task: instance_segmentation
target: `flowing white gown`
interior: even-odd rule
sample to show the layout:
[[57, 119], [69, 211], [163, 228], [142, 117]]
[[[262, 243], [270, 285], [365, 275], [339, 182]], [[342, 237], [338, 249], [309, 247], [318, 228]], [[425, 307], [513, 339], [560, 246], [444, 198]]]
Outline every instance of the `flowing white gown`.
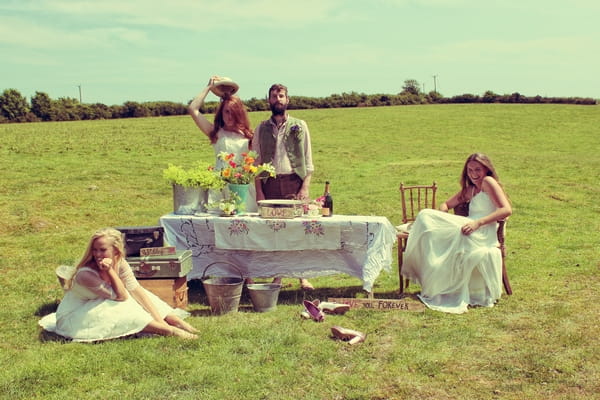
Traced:
[[[56, 312], [45, 316], [39, 321], [39, 325], [47, 331], [56, 333], [77, 342], [87, 342], [107, 340], [134, 334], [139, 332], [153, 320], [152, 316], [130, 295], [126, 301], [117, 301], [101, 297], [89, 288], [79, 283], [80, 280], [74, 277], [72, 287], [68, 290], [60, 303]], [[173, 308], [152, 293], [141, 287], [153, 302], [162, 318], [170, 314], [174, 314], [184, 318], [190, 314], [183, 310]], [[96, 271], [88, 267], [81, 267], [76, 273], [96, 274], [101, 279]], [[122, 267], [129, 273], [131, 268], [127, 264]], [[140, 287], [134, 277], [132, 286]]]
[[497, 209], [486, 193], [480, 192], [471, 199], [468, 218], [430, 209], [422, 210], [411, 227], [402, 272], [403, 276], [421, 285], [420, 299], [431, 309], [451, 313], [465, 313], [470, 305], [492, 307], [501, 295], [501, 265], [502, 261], [497, 239], [497, 223], [482, 226], [470, 235], [463, 235], [460, 228], [470, 220], [481, 218]]
[[[238, 133], [225, 130], [221, 128], [218, 132], [217, 137], [217, 141], [212, 145], [216, 156], [221, 152], [240, 154], [249, 151], [249, 140]], [[258, 210], [256, 200], [256, 193], [254, 183], [252, 182], [249, 187], [248, 195], [246, 201], [246, 207], [245, 212], [255, 212]], [[209, 203], [218, 201], [222, 197], [221, 193], [212, 191], [209, 194]], [[223, 160], [216, 159], [215, 167], [217, 170], [222, 169], [225, 165]]]

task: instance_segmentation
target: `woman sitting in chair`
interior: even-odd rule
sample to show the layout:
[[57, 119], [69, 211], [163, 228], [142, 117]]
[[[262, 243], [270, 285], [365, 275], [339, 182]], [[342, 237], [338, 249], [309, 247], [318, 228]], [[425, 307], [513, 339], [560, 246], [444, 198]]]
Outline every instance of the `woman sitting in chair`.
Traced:
[[[465, 163], [461, 177], [461, 190], [440, 205], [440, 211], [429, 209], [421, 210], [410, 230], [402, 273], [407, 278], [421, 285], [422, 290], [418, 297], [431, 309], [451, 313], [465, 313], [469, 305], [491, 307], [500, 298], [502, 290], [502, 260], [497, 238], [497, 222], [511, 215], [512, 211], [510, 203], [501, 185], [492, 163], [485, 154], [476, 153], [469, 156]], [[468, 203], [469, 207], [468, 217], [448, 214], [448, 210], [464, 203]]]

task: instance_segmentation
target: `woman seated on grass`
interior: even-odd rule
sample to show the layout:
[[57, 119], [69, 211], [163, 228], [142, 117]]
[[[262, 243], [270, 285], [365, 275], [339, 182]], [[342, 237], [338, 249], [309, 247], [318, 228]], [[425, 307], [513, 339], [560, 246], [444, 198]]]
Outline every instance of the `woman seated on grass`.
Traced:
[[[440, 211], [428, 209], [422, 210], [411, 227], [402, 272], [403, 276], [421, 285], [420, 299], [431, 309], [452, 313], [465, 313], [469, 305], [492, 307], [501, 296], [502, 284], [502, 260], [497, 238], [497, 221], [508, 217], [512, 212], [510, 203], [500, 183], [494, 167], [488, 157], [480, 153], [470, 155], [465, 163], [461, 178], [462, 189], [443, 203], [440, 207]], [[446, 213], [451, 209], [465, 202], [469, 202], [469, 216], [465, 217]]]
[[44, 329], [79, 342], [99, 341], [116, 338], [141, 332], [191, 339], [195, 339], [197, 330], [182, 320], [190, 314], [180, 309], [174, 309], [152, 293], [140, 286], [124, 256], [124, 249], [121, 232], [112, 228], [106, 228], [97, 231], [92, 237], [87, 249], [74, 274], [67, 285], [68, 289], [56, 312], [41, 319], [39, 323]]

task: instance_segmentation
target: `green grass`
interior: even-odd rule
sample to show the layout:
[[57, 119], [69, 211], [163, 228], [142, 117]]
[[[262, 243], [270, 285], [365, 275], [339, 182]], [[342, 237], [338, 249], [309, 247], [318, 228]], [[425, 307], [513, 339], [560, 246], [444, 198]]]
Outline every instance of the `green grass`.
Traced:
[[[382, 215], [400, 223], [398, 183], [438, 183], [440, 200], [456, 191], [463, 162], [470, 153], [480, 151], [491, 156], [513, 203], [514, 213], [508, 224], [508, 270], [514, 292], [491, 309], [476, 308], [459, 317], [427, 310], [423, 313], [353, 311], [343, 316], [329, 316], [322, 325], [299, 319], [303, 295], [295, 285], [282, 291], [277, 311], [263, 314], [248, 312], [210, 317], [201, 285], [190, 281], [190, 322], [201, 330], [200, 340], [190, 342], [169, 338], [118, 340], [92, 345], [67, 343], [38, 329], [37, 319], [54, 310], [62, 294], [53, 270], [60, 264], [73, 264], [80, 256], [92, 231], [103, 226], [152, 225], [172, 207], [171, 189], [161, 176], [168, 163], [190, 166], [199, 161], [214, 162], [212, 149], [189, 117], [0, 125], [0, 287], [2, 299], [0, 322], [0, 398], [99, 399], [212, 399], [235, 398], [268, 399], [397, 399], [404, 398], [549, 399], [600, 398], [599, 281], [600, 199], [600, 108], [591, 106], [540, 105], [442, 105], [296, 111], [291, 114], [307, 121], [311, 131], [316, 169], [310, 195], [320, 196], [326, 179], [331, 181], [336, 213]], [[312, 279], [318, 290], [310, 297], [363, 296], [358, 279], [342, 275]], [[353, 348], [330, 339], [329, 327], [336, 324], [364, 331], [369, 335], [366, 342]], [[397, 265], [392, 272], [381, 274], [374, 289], [376, 298], [398, 298]], [[268, 114], [251, 113], [253, 126]], [[251, 304], [245, 294], [240, 308], [246, 312]]]

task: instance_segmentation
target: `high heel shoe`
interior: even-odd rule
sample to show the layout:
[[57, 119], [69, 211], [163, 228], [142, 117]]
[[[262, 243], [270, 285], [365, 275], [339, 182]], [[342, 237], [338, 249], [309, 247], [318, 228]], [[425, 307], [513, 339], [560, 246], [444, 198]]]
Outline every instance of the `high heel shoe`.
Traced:
[[350, 305], [341, 303], [331, 302], [322, 302], [317, 299], [312, 302], [322, 311], [328, 314], [337, 314], [342, 315], [346, 313], [346, 312], [350, 310]]
[[317, 322], [323, 322], [324, 318], [325, 318], [322, 312], [314, 303], [304, 299], [303, 304], [306, 310], [312, 319]]
[[348, 329], [338, 326], [332, 326], [331, 329], [333, 336], [341, 340], [347, 341], [349, 345], [352, 345], [360, 343], [364, 341], [366, 337], [364, 333], [357, 331]]

